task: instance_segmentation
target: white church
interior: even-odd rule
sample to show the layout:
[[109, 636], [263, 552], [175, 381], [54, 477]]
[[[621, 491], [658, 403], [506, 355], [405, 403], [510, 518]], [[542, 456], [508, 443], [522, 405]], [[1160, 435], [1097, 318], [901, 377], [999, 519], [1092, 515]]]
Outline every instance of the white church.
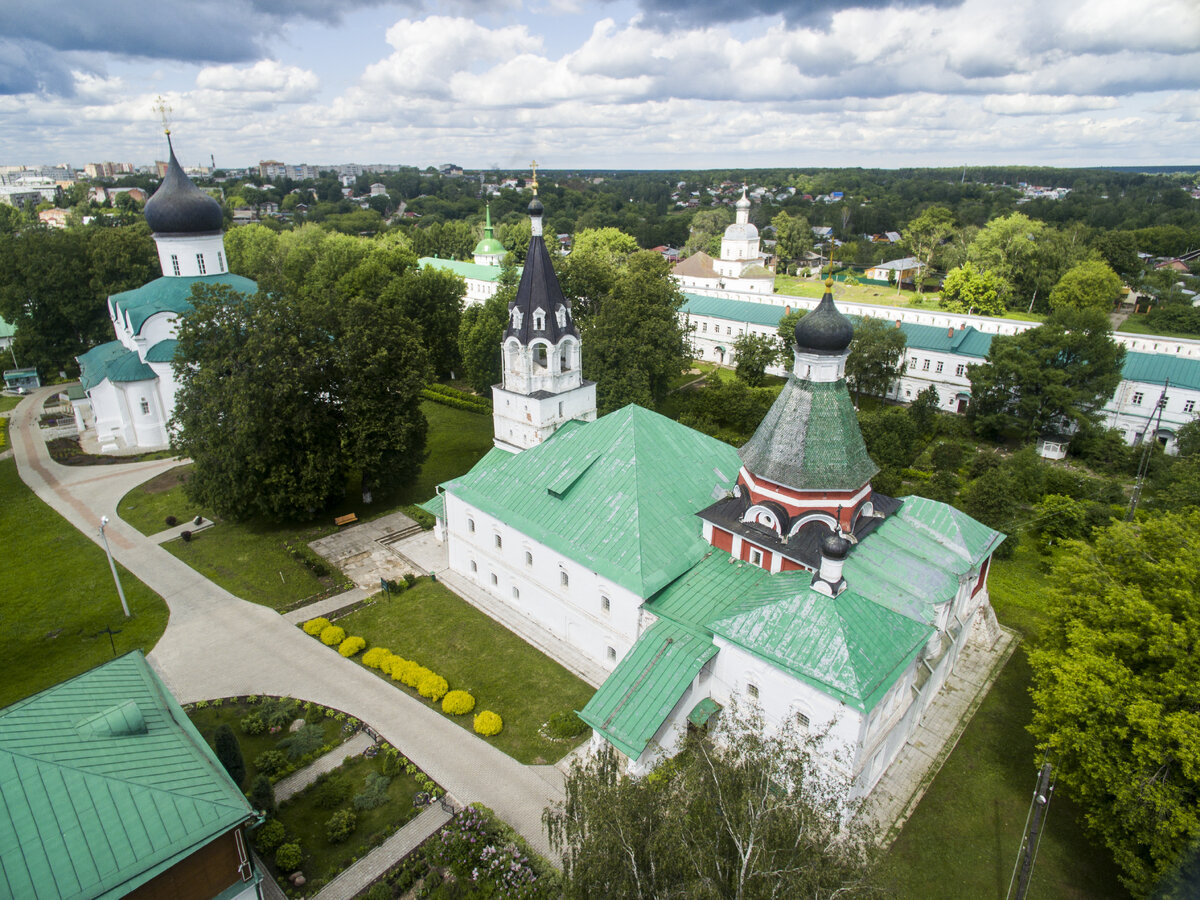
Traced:
[[702, 251], [693, 254], [673, 266], [672, 274], [684, 290], [699, 291], [726, 290], [771, 295], [774, 290], [774, 273], [765, 265], [768, 257], [761, 249], [761, 241], [757, 227], [749, 221], [750, 201], [744, 188], [742, 196], [735, 204], [735, 222], [726, 228], [721, 241], [720, 258], [714, 258]]
[[108, 297], [108, 310], [117, 339], [95, 347], [79, 357], [83, 397], [72, 402], [79, 431], [94, 430], [102, 452], [161, 449], [169, 444], [168, 423], [173, 413], [177, 386], [172, 367], [179, 317], [192, 308], [189, 297], [194, 284], [225, 284], [244, 294], [258, 292], [254, 281], [228, 272], [223, 239], [223, 213], [217, 201], [197, 188], [177, 163], [168, 131], [169, 162], [166, 174], [156, 193], [147, 201], [143, 214], [153, 233], [163, 276], [141, 287]]
[[579, 335], [555, 277], [541, 234], [543, 207], [536, 195], [530, 206], [533, 240], [503, 340], [503, 382], [494, 388], [495, 446], [469, 473], [443, 484], [425, 508], [437, 517], [437, 534], [447, 545], [449, 566], [547, 634], [567, 643], [609, 674], [581, 713], [598, 745], [606, 741], [624, 755], [629, 771], [642, 774], [675, 750], [687, 728], [701, 728], [735, 699], [759, 703], [769, 723], [798, 712], [814, 727], [828, 727], [848, 755], [857, 796], [867, 795], [911, 735], [969, 640], [992, 641], [997, 631], [986, 588], [990, 557], [1004, 537], [947, 505], [917, 497], [895, 499], [872, 491], [871, 480], [878, 470], [867, 454], [843, 377], [853, 326], [836, 308], [830, 292], [797, 326], [794, 365], [784, 389], [751, 440], [739, 450], [634, 404], [597, 419], [594, 386], [582, 379]]

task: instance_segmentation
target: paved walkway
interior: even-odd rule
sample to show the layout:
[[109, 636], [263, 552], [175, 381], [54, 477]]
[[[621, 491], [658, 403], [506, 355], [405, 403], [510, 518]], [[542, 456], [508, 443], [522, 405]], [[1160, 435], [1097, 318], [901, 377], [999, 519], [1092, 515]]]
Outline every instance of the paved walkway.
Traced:
[[554, 859], [540, 819], [544, 807], [563, 799], [561, 792], [534, 771], [311, 638], [268, 607], [248, 603], [208, 580], [118, 518], [115, 505], [130, 488], [178, 464], [175, 459], [97, 467], [62, 467], [50, 459], [36, 428], [36, 416], [49, 389], [34, 393], [15, 409], [10, 433], [20, 475], [33, 491], [90, 539], [98, 543], [97, 525], [102, 514], [110, 517], [107, 535], [114, 557], [164, 599], [170, 610], [169, 626], [148, 659], [180, 702], [255, 693], [297, 697], [337, 708], [371, 725], [460, 802], [484, 802], [523, 836], [537, 852]]
[[283, 614], [284, 620], [297, 625], [320, 616], [325, 616], [365, 599], [372, 593], [361, 588], [355, 587], [343, 593], [311, 603]]
[[388, 870], [402, 860], [425, 840], [450, 820], [451, 814], [443, 809], [439, 803], [434, 803], [422, 811], [417, 817], [406, 824], [382, 844], [372, 850], [363, 858], [345, 870], [315, 895], [314, 900], [351, 900]]
[[322, 775], [340, 766], [346, 758], [360, 755], [375, 742], [364, 731], [359, 731], [347, 741], [315, 760], [309, 765], [276, 783], [275, 788], [275, 798], [277, 805], [282, 803], [313, 783]]

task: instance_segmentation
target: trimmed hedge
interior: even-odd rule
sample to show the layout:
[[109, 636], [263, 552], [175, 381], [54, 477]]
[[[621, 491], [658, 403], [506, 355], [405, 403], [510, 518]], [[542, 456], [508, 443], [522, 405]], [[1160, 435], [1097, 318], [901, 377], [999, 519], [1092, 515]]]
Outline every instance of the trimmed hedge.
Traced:
[[378, 669], [382, 669], [383, 664], [387, 658], [393, 655], [389, 649], [381, 647], [372, 647], [362, 655], [361, 662], [369, 668]]
[[304, 623], [302, 627], [305, 632], [312, 636], [316, 636], [320, 635], [322, 631], [330, 626], [331, 622], [325, 617], [318, 617], [309, 620]]
[[422, 395], [423, 399], [472, 413], [483, 415], [492, 415], [492, 410], [491, 404], [484, 405], [478, 402], [473, 402], [435, 392], [428, 389], [422, 389]]
[[471, 711], [474, 707], [476, 702], [474, 697], [468, 692], [460, 690], [455, 690], [447, 692], [442, 701], [442, 711], [451, 715], [463, 715]]
[[483, 736], [493, 736], [499, 733], [502, 729], [503, 725], [502, 719], [497, 713], [485, 710], [474, 717], [474, 730], [479, 734]]
[[320, 632], [319, 638], [323, 644], [328, 646], [339, 645], [346, 639], [346, 634], [344, 629], [339, 626], [334, 625], [330, 625]]
[[362, 650], [367, 645], [365, 639], [359, 636], [349, 636], [339, 644], [338, 650], [341, 655], [348, 658], [353, 656]]
[[418, 693], [422, 696], [436, 703], [443, 698], [449, 689], [448, 683], [445, 678], [426, 669], [426, 673], [421, 677], [417, 685]]

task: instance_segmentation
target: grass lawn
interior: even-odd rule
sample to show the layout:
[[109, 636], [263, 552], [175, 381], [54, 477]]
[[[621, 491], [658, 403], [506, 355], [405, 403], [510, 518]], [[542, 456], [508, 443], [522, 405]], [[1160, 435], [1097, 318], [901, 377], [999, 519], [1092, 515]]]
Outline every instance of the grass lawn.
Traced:
[[1119, 332], [1160, 336], [1171, 338], [1179, 338], [1191, 340], [1196, 340], [1200, 335], [1169, 331], [1159, 327], [1153, 327], [1147, 323], [1147, 317], [1143, 314], [1134, 314], [1125, 319], [1115, 330]]
[[10, 411], [16, 407], [24, 398], [19, 396], [0, 396], [0, 413]]
[[305, 526], [252, 523], [222, 523], [195, 534], [189, 543], [177, 538], [162, 545], [165, 549], [206, 577], [243, 599], [282, 611], [306, 600], [329, 596], [349, 589], [351, 583], [338, 572], [319, 577], [286, 551], [284, 541], [305, 544], [333, 531], [332, 523]]
[[[927, 898], [1004, 897], [1016, 858], [1040, 761], [1032, 737], [1025, 729], [1033, 713], [1028, 691], [1031, 677], [1025, 645], [1018, 648], [885, 859], [888, 877], [898, 896]], [[1116, 881], [1117, 871], [1105, 849], [1090, 842], [1077, 824], [1079, 813], [1061, 786], [1054, 796], [1028, 894], [1029, 898], [1124, 898], [1129, 896]], [[1035, 641], [1047, 618], [1040, 606], [1047, 564], [1026, 542], [1011, 561], [995, 561], [988, 581], [991, 597], [1001, 622], [1022, 631], [1027, 644]]]
[[[898, 293], [895, 289], [878, 285], [864, 284], [855, 286], [837, 282], [834, 287], [834, 300], [919, 309], [930, 311], [940, 310], [938, 294], [927, 292], [920, 303], [914, 302], [918, 297], [914, 292], [905, 290]], [[775, 293], [810, 298], [820, 298], [824, 292], [823, 280], [797, 278], [793, 276], [777, 275], [775, 282]], [[1002, 318], [1023, 321], [1043, 321], [1044, 316], [1016, 311], [1007, 311]]]
[[0, 460], [0, 546], [3, 557], [3, 576], [0, 580], [0, 619], [13, 640], [0, 660], [0, 708], [113, 658], [107, 627], [117, 632], [112, 639], [118, 655], [139, 648], [149, 653], [167, 626], [168, 610], [161, 598], [122, 567], [117, 566], [133, 618], [125, 619], [104, 552], [40, 500], [20, 480], [14, 460]]
[[[305, 888], [310, 897], [315, 883], [326, 881], [366, 854], [370, 849], [420, 812], [413, 805], [413, 797], [421, 789], [412, 775], [402, 774], [393, 776], [387, 790], [388, 801], [375, 809], [357, 810], [353, 808], [353, 797], [362, 791], [368, 774], [382, 771], [382, 755], [371, 760], [358, 755], [342, 765], [329, 777], [342, 783], [345, 801], [331, 808], [319, 805], [320, 785], [314, 784], [283, 804], [275, 817], [285, 825], [288, 841], [298, 840], [304, 853], [302, 868], [308, 883]], [[351, 809], [356, 815], [356, 828], [345, 842], [331, 844], [326, 835], [326, 822], [339, 809]], [[274, 869], [273, 853], [266, 856], [270, 868]], [[275, 871], [274, 875], [285, 877], [292, 873]]]
[[349, 634], [365, 637], [369, 647], [382, 646], [403, 657], [414, 660], [446, 678], [451, 689], [465, 689], [477, 699], [475, 710], [468, 715], [449, 717], [468, 730], [473, 728], [473, 714], [486, 709], [498, 713], [505, 723], [502, 732], [486, 740], [524, 764], [555, 762], [583, 738], [561, 742], [542, 736], [538, 731], [554, 712], [581, 709], [594, 692], [592, 688], [514, 634], [505, 629], [440, 584], [421, 577], [415, 586], [390, 600], [384, 599], [356, 611], [336, 622]]
[[121, 500], [116, 509], [120, 518], [144, 534], [151, 535], [164, 530], [168, 527], [165, 520], [167, 516], [173, 516], [181, 523], [201, 515], [208, 519], [213, 518], [210, 511], [189, 501], [182, 486], [191, 466], [181, 465], [161, 474], [128, 492]]

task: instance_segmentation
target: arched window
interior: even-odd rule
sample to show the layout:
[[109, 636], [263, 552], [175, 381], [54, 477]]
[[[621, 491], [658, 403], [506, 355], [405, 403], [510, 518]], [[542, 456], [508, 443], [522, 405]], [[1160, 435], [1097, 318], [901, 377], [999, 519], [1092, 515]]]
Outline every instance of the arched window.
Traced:
[[547, 367], [547, 348], [545, 344], [538, 343], [534, 347], [534, 362], [536, 366], [543, 369]]

